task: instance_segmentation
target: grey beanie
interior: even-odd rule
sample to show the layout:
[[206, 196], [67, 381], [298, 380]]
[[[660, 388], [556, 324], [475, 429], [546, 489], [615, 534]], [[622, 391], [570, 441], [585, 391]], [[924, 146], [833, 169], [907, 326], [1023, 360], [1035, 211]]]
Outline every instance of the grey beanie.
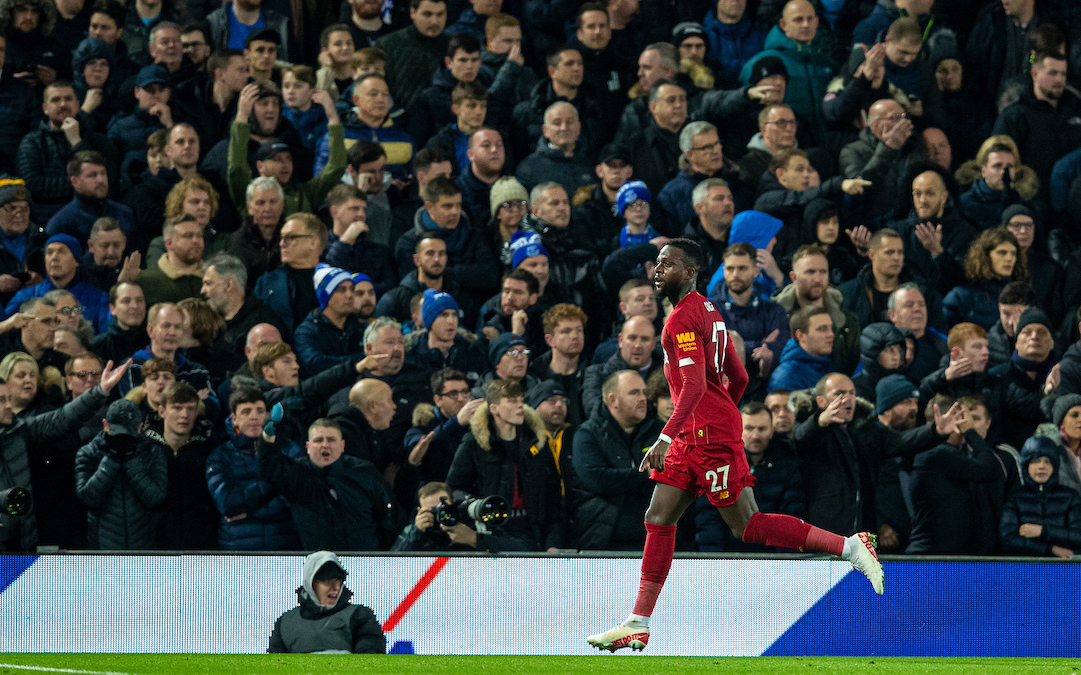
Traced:
[[1053, 408], [1053, 422], [1056, 427], [1060, 427], [1068, 411], [1074, 407], [1081, 406], [1081, 394], [1067, 394], [1057, 398], [1054, 403]]

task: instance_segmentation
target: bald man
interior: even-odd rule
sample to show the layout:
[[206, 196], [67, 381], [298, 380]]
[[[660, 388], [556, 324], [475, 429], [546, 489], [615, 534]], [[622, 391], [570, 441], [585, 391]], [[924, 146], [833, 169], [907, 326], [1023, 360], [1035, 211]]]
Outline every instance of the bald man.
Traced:
[[872, 186], [865, 191], [863, 205], [863, 214], [867, 219], [884, 215], [894, 208], [901, 194], [898, 185], [907, 167], [907, 161], [918, 145], [913, 135], [913, 125], [898, 102], [888, 99], [882, 99], [873, 104], [869, 110], [867, 126], [860, 132], [859, 138], [842, 149], [839, 160], [842, 173], [846, 178], [863, 178], [872, 182]]
[[602, 390], [604, 383], [613, 374], [622, 370], [631, 370], [639, 373], [645, 381], [657, 370], [663, 368], [663, 353], [657, 339], [652, 320], [643, 316], [634, 316], [625, 321], [618, 336], [618, 351], [604, 363], [589, 366], [586, 370], [582, 391], [583, 410], [590, 417], [600, 409], [602, 402]]
[[840, 534], [850, 534], [875, 525], [875, 485], [881, 463], [889, 457], [912, 455], [935, 447], [956, 430], [960, 415], [958, 405], [945, 412], [936, 409], [934, 422], [900, 433], [879, 424], [864, 424], [855, 433], [851, 425], [855, 413], [856, 393], [852, 380], [843, 374], [834, 372], [823, 376], [815, 386], [815, 409], [811, 416], [793, 429], [793, 445], [801, 460], [807, 493], [808, 522], [822, 528], [830, 527]]
[[[946, 183], [942, 175], [946, 170], [928, 170], [916, 176], [911, 184], [912, 208], [906, 219], [892, 221], [888, 226], [900, 233], [904, 241], [906, 271], [927, 278], [935, 274], [945, 290], [964, 283], [964, 260], [971, 242], [978, 236], [978, 232], [952, 205]], [[939, 325], [938, 318], [928, 316], [930, 325]]]
[[346, 453], [372, 462], [381, 468], [385, 467], [391, 459], [385, 455], [389, 449], [380, 444], [383, 435], [376, 433], [387, 430], [390, 426], [397, 408], [390, 385], [381, 380], [369, 377], [356, 382], [349, 391], [348, 406], [333, 406], [330, 416], [341, 426]]
[[740, 73], [740, 83], [745, 86], [755, 86], [752, 80], [758, 71], [754, 65], [762, 58], [770, 55], [778, 57], [783, 61], [789, 78], [786, 89], [785, 102], [797, 113], [811, 122], [815, 136], [820, 138], [824, 128], [820, 103], [825, 95], [828, 84], [838, 67], [831, 57], [828, 42], [818, 31], [819, 19], [812, 4], [806, 0], [791, 0], [785, 6], [778, 24], [771, 29], [766, 40], [767, 48], [746, 63]]

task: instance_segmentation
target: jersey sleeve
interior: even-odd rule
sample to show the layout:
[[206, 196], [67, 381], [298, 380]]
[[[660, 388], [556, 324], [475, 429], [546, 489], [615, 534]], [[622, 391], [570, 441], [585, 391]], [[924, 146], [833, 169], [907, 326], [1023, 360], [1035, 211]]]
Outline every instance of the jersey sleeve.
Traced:
[[674, 353], [669, 353], [669, 367], [677, 371], [682, 383], [678, 398], [672, 415], [662, 430], [661, 436], [669, 441], [679, 433], [703, 397], [706, 391], [705, 352], [703, 334], [692, 325], [684, 325], [672, 326], [671, 334]]

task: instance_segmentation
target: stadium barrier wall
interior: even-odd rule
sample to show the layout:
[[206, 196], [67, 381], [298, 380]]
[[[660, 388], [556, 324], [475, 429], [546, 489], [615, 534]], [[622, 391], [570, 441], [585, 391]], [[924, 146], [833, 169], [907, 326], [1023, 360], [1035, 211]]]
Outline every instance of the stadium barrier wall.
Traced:
[[[676, 559], [654, 615], [649, 653], [655, 655], [749, 656], [754, 655], [1078, 657], [1081, 653], [1081, 565], [1049, 561], [1003, 562], [887, 561], [885, 596], [876, 596], [865, 579], [840, 560], [770, 559]], [[191, 555], [9, 555], [0, 557], [0, 652], [264, 653], [275, 618], [296, 604], [302, 556]], [[355, 603], [370, 605], [384, 625], [391, 653], [444, 654], [587, 654], [584, 636], [607, 628], [625, 618], [636, 591], [640, 561], [634, 558], [344, 556]]]

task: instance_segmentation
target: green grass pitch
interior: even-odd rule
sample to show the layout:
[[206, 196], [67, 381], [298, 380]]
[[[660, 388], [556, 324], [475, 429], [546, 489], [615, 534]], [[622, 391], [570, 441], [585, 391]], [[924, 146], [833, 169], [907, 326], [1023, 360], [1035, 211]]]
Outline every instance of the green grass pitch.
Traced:
[[802, 674], [875, 675], [953, 675], [959, 673], [987, 675], [1077, 675], [1081, 670], [1081, 659], [917, 658], [762, 657], [754, 658], [690, 657], [653, 657], [641, 655], [598, 654], [592, 656], [392, 656], [230, 655], [102, 654], [0, 654], [0, 674], [7, 675], [58, 672], [62, 673], [163, 675], [177, 673], [216, 675], [250, 674], [331, 675], [522, 675], [543, 674], [570, 675], [587, 674], [610, 675], [689, 675], [721, 673], [780, 675]]

